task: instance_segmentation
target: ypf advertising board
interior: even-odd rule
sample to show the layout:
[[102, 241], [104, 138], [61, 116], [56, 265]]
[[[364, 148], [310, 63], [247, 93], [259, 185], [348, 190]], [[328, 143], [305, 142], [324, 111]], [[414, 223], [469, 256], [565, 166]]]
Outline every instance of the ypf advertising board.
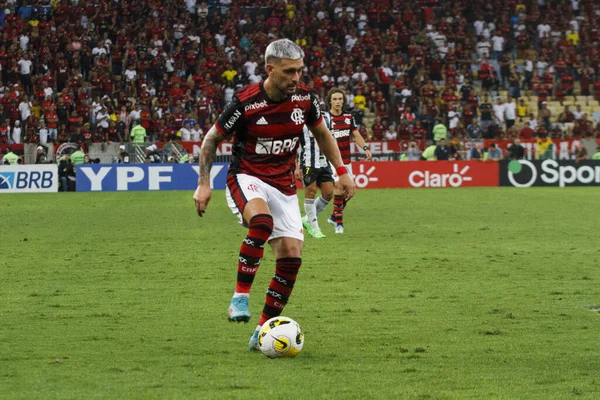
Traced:
[[[84, 192], [111, 191], [145, 191], [168, 190], [196, 190], [199, 174], [199, 164], [88, 164], [77, 166], [76, 190]], [[210, 171], [211, 189], [225, 189], [228, 163], [215, 163]]]
[[537, 186], [556, 186], [560, 187], [573, 186], [600, 186], [600, 163], [592, 161], [582, 161], [578, 162], [565, 160], [558, 161], [554, 160], [537, 161], [521, 160], [513, 160], [509, 161], [503, 161], [500, 165], [500, 186], [509, 186], [523, 188]]
[[58, 165], [46, 164], [40, 165], [28, 165], [0, 166], [0, 193], [29, 193], [54, 192], [58, 192]]

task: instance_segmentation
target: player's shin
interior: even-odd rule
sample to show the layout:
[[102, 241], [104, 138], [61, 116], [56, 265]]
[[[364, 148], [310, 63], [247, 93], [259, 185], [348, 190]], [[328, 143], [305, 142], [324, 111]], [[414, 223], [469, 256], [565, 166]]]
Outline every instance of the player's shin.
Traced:
[[318, 215], [319, 214], [326, 208], [329, 203], [330, 202], [326, 200], [321, 196], [319, 196], [315, 201], [316, 214]]
[[342, 225], [343, 223], [343, 212], [345, 204], [344, 200], [345, 200], [343, 195], [337, 195], [337, 193], [334, 197], [334, 209], [331, 218], [337, 225]]
[[301, 265], [301, 258], [281, 258], [276, 260], [276, 270], [267, 290], [265, 305], [259, 322], [259, 326], [271, 318], [279, 316], [287, 303], [292, 292], [298, 271]]
[[319, 229], [316, 210], [315, 199], [305, 199], [304, 202], [304, 207], [307, 218], [310, 224], [313, 231]]
[[264, 245], [272, 233], [273, 227], [273, 219], [271, 215], [265, 214], [260, 214], [253, 216], [249, 223], [249, 231], [240, 248], [235, 296], [248, 296], [256, 273], [261, 262], [264, 252]]

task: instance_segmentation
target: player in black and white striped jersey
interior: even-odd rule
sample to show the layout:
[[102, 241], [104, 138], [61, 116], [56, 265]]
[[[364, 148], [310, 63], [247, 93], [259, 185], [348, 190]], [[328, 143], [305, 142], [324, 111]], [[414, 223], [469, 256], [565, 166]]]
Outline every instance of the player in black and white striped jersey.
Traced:
[[[326, 207], [333, 196], [334, 186], [333, 172], [327, 160], [320, 150], [314, 137], [308, 128], [304, 126], [303, 134], [301, 141], [299, 160], [298, 166], [296, 170], [296, 175], [297, 179], [302, 180], [305, 187], [304, 209], [306, 214], [302, 219], [303, 225], [310, 236], [316, 238], [322, 238], [326, 237], [322, 232], [319, 226], [317, 216]], [[321, 195], [315, 200], [317, 189], [320, 189]]]

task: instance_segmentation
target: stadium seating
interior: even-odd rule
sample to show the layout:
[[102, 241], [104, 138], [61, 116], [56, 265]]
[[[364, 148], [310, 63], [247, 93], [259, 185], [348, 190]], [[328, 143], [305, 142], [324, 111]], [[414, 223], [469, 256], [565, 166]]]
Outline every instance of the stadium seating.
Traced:
[[[305, 48], [307, 71], [303, 78], [321, 98], [336, 85], [355, 95], [360, 88], [369, 102], [363, 119], [369, 131], [374, 122], [378, 105], [375, 93], [381, 89], [390, 111], [381, 118], [399, 128], [399, 134], [413, 136], [400, 123], [398, 111], [409, 105], [431, 134], [432, 124], [427, 117], [427, 98], [434, 99], [436, 117], [449, 126], [451, 107], [456, 104], [461, 120], [450, 134], [467, 138], [468, 110], [472, 107], [476, 118], [486, 95], [493, 104], [496, 97], [506, 99], [513, 94], [512, 81], [503, 79], [502, 73], [513, 72], [528, 110], [538, 116], [541, 91], [547, 90], [546, 101], [555, 135], [600, 136], [600, 5], [592, 0], [580, 0], [578, 10], [560, 0], [546, 0], [543, 7], [533, 0], [480, 2], [420, 0], [411, 3], [377, 0], [366, 6], [361, 2], [284, 2], [233, 0], [200, 3], [195, 0], [119, 2], [114, 10], [100, 0], [50, 2], [46, 0], [29, 6], [10, 3], [0, 14], [0, 27], [5, 37], [0, 50], [2, 73], [0, 124], [0, 144], [12, 141], [51, 145], [40, 133], [44, 128], [56, 129], [55, 145], [69, 141], [82, 143], [86, 149], [93, 143], [128, 141], [130, 128], [138, 122], [147, 129], [149, 141], [178, 140], [184, 119], [206, 131], [234, 91], [265, 76], [261, 56], [270, 39], [288, 37]], [[573, 111], [578, 104], [586, 115], [585, 131], [575, 133], [555, 123], [566, 105]], [[573, 75], [573, 93], [563, 94], [562, 76]], [[532, 61], [535, 78], [526, 89], [526, 62]], [[21, 121], [21, 138], [12, 138], [16, 119]], [[507, 137], [506, 127], [499, 123], [494, 137]], [[567, 35], [567, 30], [577, 31], [577, 41], [567, 41]], [[478, 96], [477, 105], [466, 102], [469, 92]], [[359, 66], [368, 78], [363, 82], [356, 79]], [[483, 64], [491, 66], [488, 78], [480, 73]], [[431, 79], [436, 87], [429, 93], [424, 85]], [[398, 95], [402, 88], [412, 91], [407, 97]], [[542, 23], [549, 23], [550, 30], [542, 34]]]

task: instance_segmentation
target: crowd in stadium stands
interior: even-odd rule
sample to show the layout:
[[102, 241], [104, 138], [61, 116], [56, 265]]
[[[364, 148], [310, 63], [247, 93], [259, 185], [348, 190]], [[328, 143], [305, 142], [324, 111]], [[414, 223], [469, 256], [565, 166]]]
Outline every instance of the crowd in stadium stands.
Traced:
[[[306, 52], [304, 81], [322, 98], [332, 86], [346, 88], [348, 109], [352, 109], [363, 136], [370, 139], [414, 141], [424, 150], [426, 141], [447, 138], [452, 146], [460, 146], [459, 140], [489, 138], [600, 137], [600, 5], [593, 0], [503, 0], [471, 1], [417, 0], [327, 1], [197, 0], [42, 1], [11, 0], [1, 6], [0, 19], [0, 143], [37, 143], [43, 146], [64, 142], [81, 142], [85, 149], [89, 143], [199, 140], [238, 88], [264, 79], [263, 50], [272, 39], [288, 37], [303, 47]], [[138, 124], [147, 136], [131, 134]]]

